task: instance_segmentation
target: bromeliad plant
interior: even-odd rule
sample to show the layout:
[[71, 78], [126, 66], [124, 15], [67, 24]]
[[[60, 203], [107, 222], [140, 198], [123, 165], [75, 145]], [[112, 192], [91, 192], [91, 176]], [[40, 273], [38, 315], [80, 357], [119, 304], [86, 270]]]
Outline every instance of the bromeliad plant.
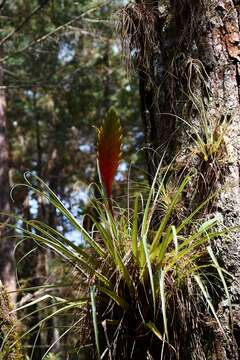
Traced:
[[[92, 217], [92, 232], [87, 232], [80, 222], [71, 213], [56, 194], [40, 179], [30, 174], [26, 175], [26, 186], [32, 191], [45, 197], [84, 239], [84, 246], [79, 246], [66, 238], [64, 234], [42, 222], [23, 220], [24, 226], [15, 226], [22, 233], [24, 238], [31, 238], [40, 245], [51, 249], [65, 261], [73, 264], [75, 269], [87, 283], [88, 291], [84, 297], [70, 301], [59, 298], [51, 297], [56, 310], [47, 317], [57, 316], [69, 309], [77, 308], [86, 317], [86, 308], [90, 309], [92, 328], [88, 332], [93, 339], [89, 359], [184, 359], [190, 351], [197, 358], [205, 358], [206, 344], [202, 344], [203, 334], [217, 328], [224, 334], [224, 330], [215, 310], [211, 294], [219, 290], [217, 286], [223, 287], [231, 309], [230, 299], [223, 271], [216, 260], [210, 241], [230, 232], [230, 230], [215, 230], [217, 222], [216, 217], [206, 221], [200, 221], [200, 214], [210, 199], [208, 198], [181, 220], [177, 220], [176, 213], [177, 205], [183, 197], [194, 174], [190, 173], [182, 179], [168, 203], [168, 207], [163, 207], [157, 221], [157, 225], [153, 230], [152, 222], [156, 214], [163, 189], [165, 189], [166, 174], [162, 174], [159, 166], [149, 192], [133, 194], [133, 208], [123, 209], [116, 204], [111, 205], [112, 184], [120, 157], [122, 132], [117, 114], [112, 108], [99, 131], [98, 144], [98, 157], [100, 177], [106, 194], [101, 190], [103, 201], [93, 201], [97, 218]], [[34, 302], [46, 299], [46, 294]], [[211, 325], [203, 326], [203, 321]], [[79, 318], [76, 322], [79, 327]]]

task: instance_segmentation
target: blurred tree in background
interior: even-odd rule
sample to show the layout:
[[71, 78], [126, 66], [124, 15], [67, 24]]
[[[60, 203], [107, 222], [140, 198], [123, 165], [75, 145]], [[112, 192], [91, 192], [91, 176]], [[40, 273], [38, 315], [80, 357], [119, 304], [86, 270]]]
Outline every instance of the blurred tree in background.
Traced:
[[[121, 116], [125, 134], [124, 159], [118, 175], [118, 180], [122, 182], [126, 180], [129, 161], [137, 162], [136, 150], [141, 146], [143, 136], [140, 125], [137, 75], [129, 80], [122, 64], [120, 44], [115, 35], [112, 15], [123, 2], [117, 1], [98, 2], [62, 0], [19, 0], [15, 1], [3, 1], [0, 5], [1, 48], [0, 80], [3, 102], [8, 103], [2, 110], [0, 135], [1, 145], [0, 165], [4, 176], [0, 180], [2, 191], [0, 197], [1, 209], [9, 210], [12, 205], [28, 219], [42, 219], [52, 226], [58, 226], [72, 239], [79, 242], [79, 238], [75, 239], [72, 230], [56, 216], [56, 212], [41, 199], [22, 188], [13, 191], [14, 204], [9, 197], [9, 190], [15, 183], [21, 183], [25, 172], [30, 171], [47, 181], [49, 185], [74, 212], [80, 216], [84, 213], [87, 204], [88, 184], [96, 180], [95, 155], [95, 146], [96, 132], [93, 126], [99, 126], [108, 108], [113, 105]], [[46, 282], [50, 284], [54, 282], [54, 276], [51, 272], [52, 266], [58, 273], [58, 262], [44, 249], [37, 246], [33, 252], [30, 239], [17, 249], [17, 269], [20, 288], [33, 287], [33, 293]], [[9, 272], [8, 277], [9, 289], [15, 291], [15, 266], [13, 262], [14, 243], [2, 232], [0, 256], [6, 260], [1, 266], [0, 277], [4, 279], [4, 273]], [[29, 346], [35, 345], [36, 350], [32, 355], [34, 359], [41, 359], [42, 353], [40, 349], [48, 344], [58, 336], [57, 331], [53, 332], [54, 324], [50, 321], [49, 328], [44, 335], [33, 334], [29, 340]], [[25, 326], [32, 327], [41, 320], [42, 315], [36, 312]], [[24, 294], [19, 291], [18, 300], [24, 304]], [[136, 174], [141, 174], [137, 166], [142, 166], [140, 161], [136, 167]], [[121, 195], [120, 188], [115, 190]]]

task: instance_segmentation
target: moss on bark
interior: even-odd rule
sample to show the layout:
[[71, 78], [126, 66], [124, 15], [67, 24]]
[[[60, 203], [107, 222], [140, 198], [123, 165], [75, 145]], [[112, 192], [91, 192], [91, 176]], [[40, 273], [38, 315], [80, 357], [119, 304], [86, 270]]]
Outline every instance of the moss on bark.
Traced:
[[0, 354], [0, 360], [23, 360], [24, 358], [21, 350], [21, 346], [16, 328], [17, 323], [16, 317], [11, 313], [12, 307], [9, 301], [9, 298], [0, 280], [0, 346], [2, 346], [2, 350]]

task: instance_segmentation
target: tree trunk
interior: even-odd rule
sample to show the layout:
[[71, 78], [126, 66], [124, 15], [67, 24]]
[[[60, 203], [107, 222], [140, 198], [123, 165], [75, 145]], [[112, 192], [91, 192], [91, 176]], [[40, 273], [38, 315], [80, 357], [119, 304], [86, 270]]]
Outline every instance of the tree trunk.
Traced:
[[[195, 204], [201, 202], [209, 193], [222, 188], [218, 201], [207, 211], [220, 214], [225, 225], [230, 226], [239, 224], [240, 212], [239, 163], [240, 157], [239, 78], [240, 43], [239, 24], [240, 8], [239, 1], [227, 0], [186, 0], [150, 1], [136, 1], [137, 8], [134, 14], [141, 10], [140, 20], [133, 14], [133, 23], [137, 30], [132, 48], [135, 48], [140, 79], [140, 92], [142, 108], [142, 116], [145, 132], [146, 143], [154, 149], [154, 153], [148, 152], [149, 173], [152, 179], [160, 158], [164, 157], [164, 163], [168, 164], [174, 160], [174, 170], [182, 171], [193, 167], [198, 170], [198, 180], [194, 185], [193, 197]], [[219, 360], [239, 359], [240, 333], [240, 269], [240, 233], [236, 233], [231, 242], [219, 241], [215, 246], [215, 250], [224, 263], [224, 267], [234, 275], [236, 280], [231, 287], [232, 302], [234, 303], [234, 331], [227, 341], [216, 331], [213, 343], [212, 358]], [[220, 300], [218, 313], [228, 326], [228, 316], [224, 304]], [[222, 145], [216, 146], [218, 139]], [[199, 144], [199, 136], [203, 145]]]
[[[61, 163], [59, 153], [60, 155], [59, 143], [54, 143], [52, 148], [50, 154], [47, 166], [47, 173], [46, 178], [49, 179], [49, 186], [51, 190], [58, 194], [59, 186], [59, 179], [61, 172]], [[47, 328], [47, 334], [46, 338], [48, 346], [49, 345], [55, 344], [53, 348], [51, 352], [58, 353], [60, 349], [59, 335], [59, 330], [57, 320], [54, 316], [48, 320], [46, 324]], [[57, 227], [57, 215], [56, 210], [50, 203], [46, 208], [47, 212], [47, 216], [46, 221], [49, 226], [54, 229]], [[48, 261], [56, 255], [49, 250], [47, 250], [46, 257]], [[49, 275], [49, 269], [47, 269], [48, 277]], [[53, 307], [51, 311], [57, 310]]]
[[[0, 187], [1, 191], [0, 198], [0, 211], [9, 213], [10, 209], [10, 201], [9, 170], [9, 152], [7, 134], [7, 123], [5, 111], [6, 111], [6, 100], [4, 88], [3, 83], [3, 64], [1, 61], [0, 66]], [[16, 299], [16, 293], [13, 293], [16, 289], [15, 273], [14, 258], [14, 248], [15, 244], [12, 237], [10, 237], [11, 233], [7, 230], [6, 226], [1, 226], [0, 233], [1, 238], [0, 239], [0, 279], [3, 283], [7, 291], [12, 291], [10, 298], [12, 303], [14, 304]], [[8, 221], [7, 216], [1, 216], [0, 219], [2, 223]], [[3, 51], [0, 47], [0, 59], [3, 58]]]

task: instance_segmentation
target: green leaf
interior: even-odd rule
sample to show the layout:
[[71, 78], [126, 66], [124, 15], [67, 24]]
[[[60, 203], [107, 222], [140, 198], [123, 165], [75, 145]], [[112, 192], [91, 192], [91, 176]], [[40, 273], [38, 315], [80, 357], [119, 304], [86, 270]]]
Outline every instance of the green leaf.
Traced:
[[177, 192], [174, 197], [166, 213], [161, 221], [159, 228], [153, 240], [151, 247], [151, 252], [153, 252], [155, 247], [158, 246], [160, 240], [164, 230], [169, 220], [181, 195], [184, 189], [188, 183], [190, 181], [191, 177], [189, 174], [188, 176], [186, 176], [179, 187]]
[[208, 246], [207, 249], [210, 256], [218, 272], [220, 278], [222, 282], [223, 286], [228, 302], [230, 317], [232, 331], [233, 333], [233, 311], [232, 307], [231, 298], [228, 289], [223, 273], [222, 269], [219, 264], [216, 257], [215, 256], [211, 247], [212, 246]]
[[137, 245], [138, 237], [138, 211], [139, 195], [136, 195], [134, 203], [133, 223], [132, 228], [132, 251], [133, 255], [135, 258], [138, 263], [138, 243]]
[[166, 302], [165, 285], [165, 276], [166, 274], [164, 270], [163, 269], [160, 273], [160, 294], [162, 309], [163, 320], [164, 326], [164, 330], [166, 337], [167, 341], [169, 341], [168, 329], [167, 322]]
[[114, 291], [112, 291], [106, 288], [101, 286], [97, 286], [98, 290], [103, 293], [105, 294], [112, 299], [115, 303], [121, 307], [126, 311], [130, 310], [129, 309], [129, 305], [122, 297], [118, 296], [118, 294]]
[[207, 289], [204, 285], [199, 275], [198, 274], [194, 274], [194, 278], [196, 282], [201, 290], [203, 295], [206, 300], [208, 305], [212, 312], [212, 313], [216, 320], [219, 326], [219, 327], [222, 331], [226, 338], [226, 335], [219, 319], [217, 315], [213, 305]]
[[154, 335], [156, 335], [160, 341], [161, 340], [163, 342], [165, 341], [164, 337], [157, 328], [155, 324], [152, 322], [150, 321], [146, 323], [146, 327], [150, 329]]
[[90, 291], [91, 299], [92, 314], [94, 333], [95, 337], [95, 341], [97, 352], [98, 359], [101, 359], [100, 345], [99, 340], [99, 336], [97, 320], [96, 302], [96, 286], [92, 286]]

